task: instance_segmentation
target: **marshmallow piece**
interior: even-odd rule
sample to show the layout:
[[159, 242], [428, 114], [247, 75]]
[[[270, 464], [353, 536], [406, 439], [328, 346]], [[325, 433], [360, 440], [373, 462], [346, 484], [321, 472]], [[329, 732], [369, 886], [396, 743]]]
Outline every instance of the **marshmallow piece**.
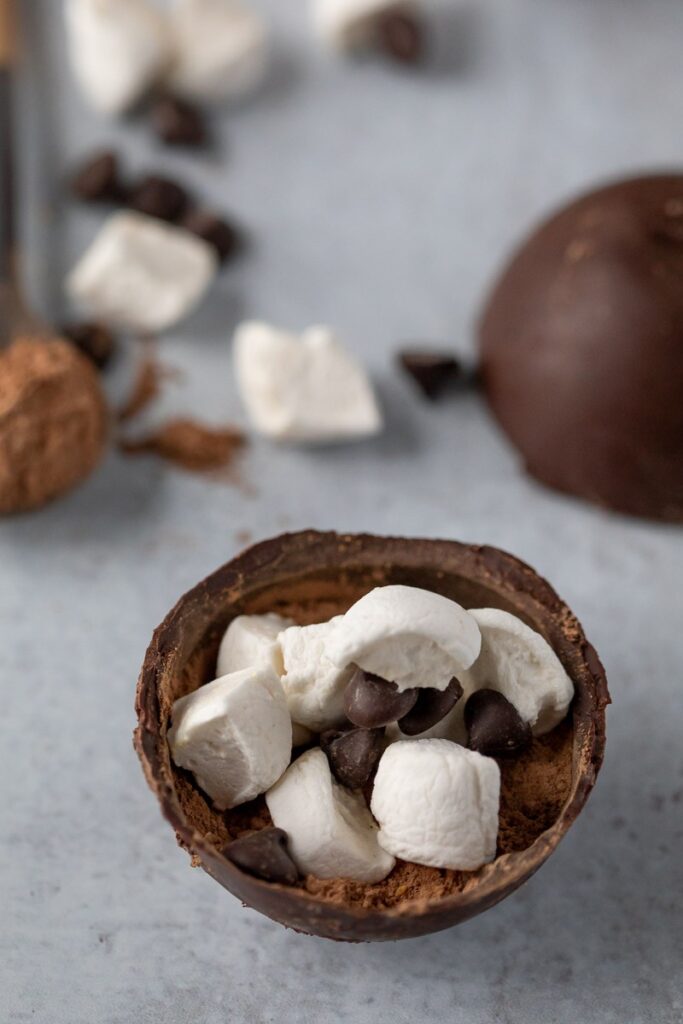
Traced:
[[255, 88], [265, 76], [268, 58], [268, 36], [263, 19], [236, 0], [178, 0], [171, 12], [171, 25], [174, 42], [175, 58], [169, 74], [169, 84], [174, 91], [188, 98], [201, 101], [221, 101], [241, 96]]
[[331, 662], [326, 652], [330, 638], [343, 617], [337, 616], [328, 622], [306, 626], [294, 626], [282, 632], [279, 637], [284, 663], [284, 672], [281, 679], [292, 718], [314, 732], [320, 732], [345, 722], [343, 696], [354, 670], [346, 666], [340, 668]]
[[374, 589], [350, 608], [327, 643], [327, 655], [336, 666], [343, 667], [355, 663], [365, 670], [396, 684], [399, 690], [415, 687], [430, 687], [440, 690], [445, 689], [453, 677], [457, 676], [472, 664], [479, 654], [481, 639], [478, 626], [470, 614], [455, 602], [436, 593], [403, 585], [393, 585]]
[[397, 742], [388, 747], [381, 759], [374, 782], [371, 809], [380, 826], [379, 843], [385, 850], [402, 859], [429, 866], [459, 870], [474, 870], [494, 859], [496, 854], [500, 792], [500, 771], [495, 761], [444, 739]]
[[145, 0], [67, 0], [65, 11], [68, 48], [75, 78], [86, 97], [95, 109], [106, 115], [119, 115], [132, 106], [148, 89], [170, 59], [170, 38], [165, 17]]
[[295, 748], [309, 744], [314, 739], [314, 733], [305, 726], [299, 723], [292, 721], [292, 746]]
[[264, 792], [278, 780], [289, 764], [292, 746], [292, 726], [284, 694], [277, 677], [270, 667], [258, 667], [233, 673], [204, 686], [174, 703], [168, 740], [174, 763], [194, 773], [198, 785], [211, 797], [218, 810], [229, 809], [254, 798]]
[[317, 748], [306, 752], [292, 764], [275, 786], [266, 793], [266, 802], [275, 826], [287, 831], [289, 851], [302, 874], [311, 874], [321, 878], [349, 878], [360, 882], [375, 883], [386, 877], [394, 867], [394, 858], [380, 847], [377, 840], [377, 828], [362, 796], [345, 789], [333, 778], [327, 758], [321, 749]]
[[378, 433], [382, 427], [382, 416], [369, 380], [363, 368], [341, 345], [328, 327], [311, 327], [298, 336], [259, 322], [247, 322], [238, 327], [235, 337], [234, 357], [237, 380], [243, 402], [255, 429], [267, 436], [280, 440], [304, 442], [325, 442], [359, 438]]
[[214, 250], [204, 241], [179, 228], [135, 212], [119, 212], [109, 218], [92, 244], [68, 277], [66, 286], [70, 297], [107, 322], [145, 332], [162, 331], [184, 317], [201, 299], [215, 275], [218, 265]]
[[374, 23], [380, 16], [394, 12], [411, 11], [415, 9], [416, 3], [403, 0], [312, 0], [312, 10], [315, 30], [324, 43], [336, 50], [348, 50], [370, 45], [374, 35]]
[[467, 696], [475, 690], [486, 687], [499, 691], [513, 704], [522, 718], [531, 725], [534, 736], [550, 732], [565, 716], [574, 694], [574, 687], [556, 654], [544, 638], [514, 615], [497, 608], [474, 609], [470, 613], [479, 626], [482, 638], [481, 655], [468, 672], [460, 678], [466, 693], [461, 700], [464, 709]]
[[288, 627], [294, 625], [292, 621], [276, 614], [239, 616], [230, 623], [224, 635], [219, 648], [216, 671], [218, 677], [250, 667], [269, 665], [280, 677], [284, 671], [282, 653], [278, 639], [279, 634]]

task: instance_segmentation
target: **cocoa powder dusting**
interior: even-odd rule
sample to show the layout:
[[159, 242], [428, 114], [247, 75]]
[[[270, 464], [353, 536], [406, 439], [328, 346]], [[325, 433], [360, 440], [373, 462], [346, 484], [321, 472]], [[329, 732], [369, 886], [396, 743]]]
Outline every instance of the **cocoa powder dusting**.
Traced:
[[245, 436], [233, 427], [216, 428], [207, 426], [189, 418], [176, 418], [168, 421], [151, 433], [138, 439], [120, 439], [119, 449], [129, 455], [154, 454], [183, 469], [193, 472], [213, 473], [230, 468], [236, 456], [246, 443]]
[[120, 422], [126, 422], [140, 414], [160, 396], [163, 380], [170, 376], [170, 372], [160, 364], [152, 353], [144, 357], [139, 366], [130, 394], [118, 411], [117, 417]]

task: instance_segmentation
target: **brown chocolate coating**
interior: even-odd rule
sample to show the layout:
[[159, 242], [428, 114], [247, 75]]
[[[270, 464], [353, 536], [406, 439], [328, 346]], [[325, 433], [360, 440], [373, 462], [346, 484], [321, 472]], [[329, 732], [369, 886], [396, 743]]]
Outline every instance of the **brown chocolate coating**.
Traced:
[[[604, 670], [575, 617], [544, 580], [519, 560], [494, 548], [463, 545], [452, 541], [413, 540], [309, 531], [281, 536], [249, 549], [185, 595], [154, 634], [138, 681], [136, 746], [145, 774], [180, 842], [213, 877], [245, 903], [277, 921], [302, 932], [347, 941], [398, 939], [430, 933], [459, 923], [496, 904], [530, 877], [554, 850], [586, 802], [602, 762], [605, 738], [605, 709], [609, 699]], [[394, 583], [433, 589], [470, 607], [495, 606], [515, 613], [544, 636], [560, 657], [577, 690], [569, 718], [556, 737], [532, 771], [545, 777], [550, 760], [566, 751], [567, 791], [544, 831], [526, 848], [499, 855], [495, 861], [468, 875], [464, 885], [437, 899], [411, 895], [390, 907], [335, 902], [315, 893], [316, 880], [307, 879], [308, 888], [272, 885], [243, 873], [223, 856], [224, 836], [235, 837], [241, 821], [249, 830], [269, 825], [267, 811], [252, 804], [222, 817], [210, 808], [185, 775], [172, 765], [166, 737], [172, 702], [212, 677], [219, 642], [228, 622], [238, 614], [301, 609], [300, 618], [315, 622], [346, 608], [375, 586]], [[400, 864], [395, 870], [406, 875], [441, 872]]]
[[624, 513], [676, 522], [683, 522], [683, 175], [670, 174], [624, 181], [585, 195], [546, 221], [518, 250], [492, 291], [481, 322], [480, 341], [484, 387], [495, 415], [524, 458], [528, 472], [550, 486]]

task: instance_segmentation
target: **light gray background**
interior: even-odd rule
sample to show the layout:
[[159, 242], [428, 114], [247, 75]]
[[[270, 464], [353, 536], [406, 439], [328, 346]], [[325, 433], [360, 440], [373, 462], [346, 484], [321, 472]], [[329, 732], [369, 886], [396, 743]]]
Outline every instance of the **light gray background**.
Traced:
[[[617, 172], [682, 163], [683, 7], [679, 0], [483, 0], [434, 13], [441, 57], [423, 73], [407, 74], [380, 64], [335, 62], [315, 49], [300, 0], [260, 0], [274, 26], [278, 58], [269, 86], [249, 104], [219, 116], [221, 147], [210, 157], [164, 156], [139, 124], [112, 129], [87, 112], [65, 72], [57, 1], [29, 2], [33, 31], [23, 127], [35, 150], [40, 125], [45, 154], [27, 165], [25, 209], [32, 286], [39, 301], [54, 315], [62, 274], [97, 228], [99, 214], [64, 207], [59, 182], [68, 164], [96, 143], [116, 138], [134, 170], [165, 165], [243, 221], [254, 241], [247, 259], [225, 273], [210, 303], [163, 344], [163, 358], [188, 374], [155, 415], [171, 409], [242, 421], [229, 362], [229, 335], [238, 318], [257, 315], [296, 328], [317, 320], [333, 322], [371, 368], [381, 388], [390, 427], [379, 441], [320, 452], [277, 448], [255, 439], [242, 469], [252, 493], [185, 476], [151, 461], [126, 461], [113, 454], [88, 485], [49, 510], [0, 524], [0, 620], [2, 804], [0, 971], [0, 1020], [52, 1024], [219, 1024], [448, 1021], [457, 1024], [679, 1024], [683, 1019], [681, 892], [683, 888], [683, 771], [681, 690], [683, 531], [619, 519], [542, 491], [526, 479], [476, 397], [461, 395], [432, 408], [393, 370], [391, 352], [405, 338], [443, 339], [467, 351], [481, 294], [511, 242], [543, 211], [576, 189]], [[241, 906], [200, 871], [191, 871], [146, 787], [131, 748], [134, 682], [152, 629], [180, 594], [240, 548], [242, 530], [257, 538], [308, 526], [447, 537], [494, 543], [514, 551], [546, 574], [579, 615], [607, 665], [613, 695], [606, 766], [587, 810], [550, 863], [520, 893], [474, 922], [442, 935], [385, 946], [341, 946], [292, 934]], [[111, 387], [123, 388], [121, 366]]]

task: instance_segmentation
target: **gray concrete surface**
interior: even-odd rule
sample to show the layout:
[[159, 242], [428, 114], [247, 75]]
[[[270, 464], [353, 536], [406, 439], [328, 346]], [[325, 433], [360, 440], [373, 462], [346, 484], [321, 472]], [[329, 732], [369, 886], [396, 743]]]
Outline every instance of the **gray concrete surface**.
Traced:
[[[329, 61], [309, 40], [304, 4], [292, 0], [260, 0], [276, 30], [277, 60], [270, 84], [255, 100], [216, 118], [217, 152], [200, 160], [161, 154], [138, 123], [110, 129], [85, 110], [65, 71], [56, 0], [31, 4], [32, 35], [23, 132], [44, 155], [26, 170], [25, 220], [33, 294], [56, 315], [61, 276], [97, 228], [98, 214], [65, 207], [58, 183], [69, 163], [97, 142], [118, 139], [133, 170], [164, 164], [242, 220], [254, 239], [247, 258], [223, 277], [206, 307], [163, 342], [163, 357], [187, 373], [156, 413], [199, 410], [217, 420], [242, 418], [230, 371], [228, 338], [237, 319], [252, 314], [296, 327], [315, 320], [332, 321], [373, 369], [391, 426], [379, 441], [320, 452], [278, 448], [255, 439], [242, 468], [249, 489], [224, 487], [117, 455], [79, 492], [40, 513], [0, 524], [0, 760], [3, 782], [0, 853], [0, 1021], [48, 1024], [293, 1024], [447, 1022], [466, 1024], [680, 1024], [683, 1019], [682, 531], [618, 519], [543, 491], [526, 480], [476, 397], [457, 397], [433, 408], [422, 404], [392, 367], [391, 352], [403, 338], [446, 338], [467, 351], [482, 290], [511, 242], [534, 217], [574, 190], [621, 171], [680, 164], [683, 14], [681, 0], [481, 0], [434, 12], [441, 57], [423, 73], [403, 74], [381, 64]], [[192, 871], [158, 812], [131, 750], [134, 683], [152, 629], [180, 593], [239, 549], [245, 530], [255, 539], [305, 526], [459, 538], [502, 545], [533, 563], [574, 607], [606, 663], [613, 693], [606, 767], [587, 809], [553, 859], [521, 892], [479, 919], [448, 933], [391, 946], [344, 947], [288, 933], [240, 905], [200, 871]]]

